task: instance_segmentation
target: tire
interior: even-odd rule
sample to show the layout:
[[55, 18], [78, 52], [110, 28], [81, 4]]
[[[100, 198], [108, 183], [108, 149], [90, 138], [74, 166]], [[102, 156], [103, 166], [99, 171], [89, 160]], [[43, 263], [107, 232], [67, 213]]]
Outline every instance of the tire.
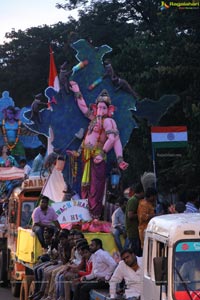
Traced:
[[18, 282], [14, 280], [13, 280], [10, 282], [11, 286], [11, 294], [15, 297], [19, 297], [20, 294], [21, 282]]
[[7, 254], [6, 250], [1, 250], [0, 253], [0, 286], [3, 286], [4, 287], [8, 285], [7, 270]]

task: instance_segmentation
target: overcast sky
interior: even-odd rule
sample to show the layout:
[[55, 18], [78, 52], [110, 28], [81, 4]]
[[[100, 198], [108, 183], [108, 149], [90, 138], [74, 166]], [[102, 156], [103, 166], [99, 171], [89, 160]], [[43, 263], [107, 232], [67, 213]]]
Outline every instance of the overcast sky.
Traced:
[[67, 22], [69, 15], [73, 14], [73, 16], [76, 16], [76, 12], [68, 12], [62, 9], [58, 9], [55, 7], [56, 3], [64, 3], [64, 0], [1, 0], [0, 3], [0, 44], [7, 40], [4, 38], [6, 32], [10, 32], [14, 27], [15, 31], [20, 30], [18, 29], [24, 30], [31, 27], [36, 27], [40, 25], [45, 25], [43, 24], [52, 25], [58, 23], [59, 21], [63, 22]]

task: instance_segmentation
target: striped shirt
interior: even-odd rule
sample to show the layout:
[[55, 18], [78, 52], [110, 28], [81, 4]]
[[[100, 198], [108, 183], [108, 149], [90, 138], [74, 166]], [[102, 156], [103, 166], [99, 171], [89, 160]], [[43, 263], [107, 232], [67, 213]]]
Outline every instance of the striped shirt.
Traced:
[[194, 204], [190, 202], [187, 202], [186, 205], [186, 211], [185, 209], [184, 213], [198, 213], [199, 212], [198, 208], [196, 208]]

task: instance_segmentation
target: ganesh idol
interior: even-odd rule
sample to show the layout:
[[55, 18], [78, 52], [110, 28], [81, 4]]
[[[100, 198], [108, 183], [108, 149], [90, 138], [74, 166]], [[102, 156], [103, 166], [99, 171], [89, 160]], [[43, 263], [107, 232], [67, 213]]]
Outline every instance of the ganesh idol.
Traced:
[[83, 170], [81, 186], [81, 197], [84, 199], [88, 199], [89, 208], [92, 217], [99, 219], [102, 213], [103, 204], [102, 204], [106, 178], [106, 154], [113, 148], [115, 153], [119, 168], [124, 171], [128, 167], [128, 163], [125, 162], [123, 158], [123, 151], [116, 123], [112, 116], [114, 111], [114, 107], [111, 103], [111, 100], [106, 90], [103, 90], [97, 98], [95, 103], [88, 107], [80, 91], [78, 84], [76, 82], [70, 81], [71, 89], [74, 93], [75, 99], [79, 108], [82, 112], [90, 121], [87, 132], [78, 153], [74, 151], [67, 151], [68, 154], [75, 155], [82, 153], [83, 166]]

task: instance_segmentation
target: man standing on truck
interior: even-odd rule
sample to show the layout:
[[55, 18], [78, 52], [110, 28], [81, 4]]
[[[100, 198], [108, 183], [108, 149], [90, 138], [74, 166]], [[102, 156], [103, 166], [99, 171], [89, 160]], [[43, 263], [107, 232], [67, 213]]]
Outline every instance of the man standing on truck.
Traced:
[[[124, 197], [119, 199], [119, 207], [113, 212], [112, 217], [112, 234], [114, 238], [116, 244], [119, 251], [120, 252], [124, 249], [128, 248], [128, 241], [126, 232], [125, 227], [125, 212], [128, 199]], [[122, 246], [120, 236], [123, 236], [125, 240], [124, 246]]]
[[143, 293], [142, 291], [143, 287], [143, 283], [142, 281], [143, 275], [142, 258], [135, 255], [131, 249], [126, 249], [121, 252], [121, 260], [118, 265], [113, 274], [109, 282], [110, 287], [109, 292], [110, 296], [110, 300], [112, 300], [116, 299], [116, 290], [117, 284], [118, 284], [124, 280], [125, 282], [125, 299], [132, 300], [142, 300], [143, 298]]
[[139, 231], [139, 235], [141, 243], [141, 248], [143, 249], [144, 242], [145, 230], [147, 227], [149, 221], [152, 218], [157, 215], [156, 214], [155, 209], [156, 211], [156, 206], [157, 192], [155, 188], [151, 187], [149, 187], [145, 192], [145, 197], [139, 201], [137, 213], [138, 215], [139, 226], [138, 227]]
[[45, 243], [43, 234], [44, 232], [44, 228], [47, 227], [52, 227], [59, 230], [61, 229], [60, 225], [57, 219], [58, 217], [56, 213], [53, 208], [48, 205], [49, 203], [49, 198], [43, 195], [40, 201], [40, 205], [34, 209], [32, 216], [33, 224], [32, 229], [35, 233], [38, 238], [40, 242], [42, 247], [47, 250], [47, 246]]
[[138, 219], [138, 215], [137, 213], [139, 201], [144, 197], [144, 192], [143, 187], [141, 183], [137, 183], [134, 188], [135, 193], [134, 194], [131, 198], [129, 198], [126, 208], [125, 219], [125, 223], [129, 246], [137, 256], [142, 256], [142, 252], [140, 242], [138, 227], [139, 224]]

